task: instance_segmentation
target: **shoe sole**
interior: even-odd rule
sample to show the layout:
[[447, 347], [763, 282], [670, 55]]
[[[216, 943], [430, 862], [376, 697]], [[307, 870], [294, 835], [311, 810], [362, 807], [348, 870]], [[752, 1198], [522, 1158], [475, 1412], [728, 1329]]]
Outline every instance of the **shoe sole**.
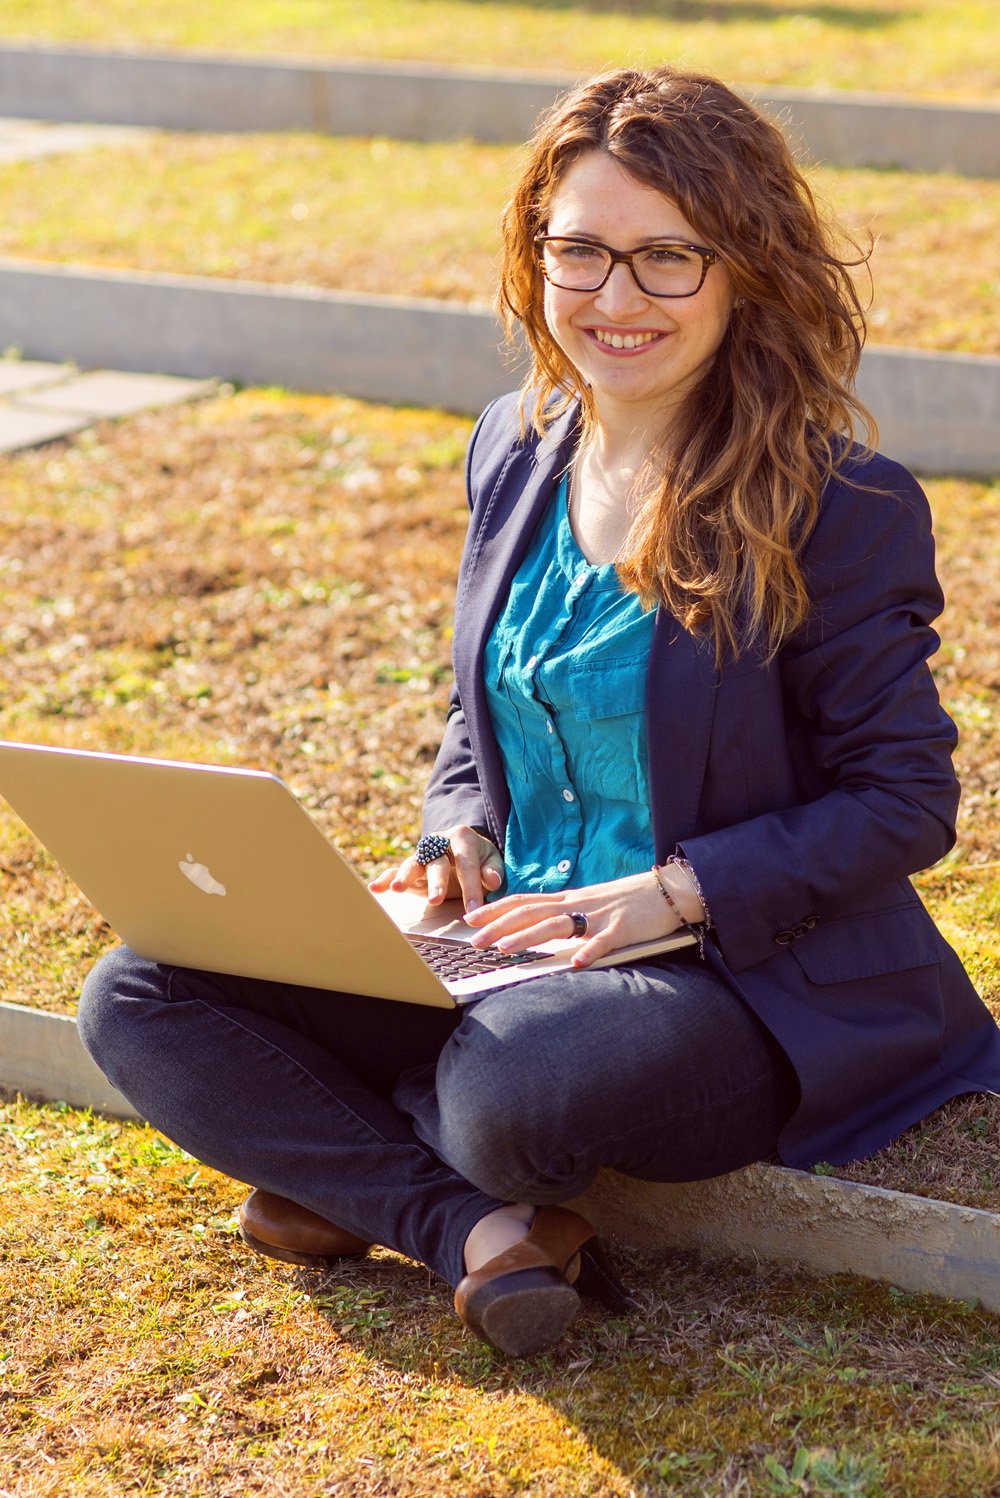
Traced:
[[470, 1297], [464, 1308], [466, 1325], [503, 1354], [516, 1358], [532, 1357], [550, 1349], [566, 1331], [579, 1308], [580, 1298], [577, 1292], [556, 1270], [539, 1269], [517, 1271], [487, 1282]]

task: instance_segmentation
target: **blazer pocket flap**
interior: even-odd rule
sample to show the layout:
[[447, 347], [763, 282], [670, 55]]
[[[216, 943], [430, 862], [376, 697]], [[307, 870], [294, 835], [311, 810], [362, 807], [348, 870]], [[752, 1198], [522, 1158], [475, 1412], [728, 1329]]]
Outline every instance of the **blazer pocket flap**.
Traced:
[[878, 913], [869, 913], [817, 926], [792, 944], [790, 950], [811, 982], [819, 985], [849, 982], [933, 964], [941, 961], [940, 938], [923, 906], [905, 906]]

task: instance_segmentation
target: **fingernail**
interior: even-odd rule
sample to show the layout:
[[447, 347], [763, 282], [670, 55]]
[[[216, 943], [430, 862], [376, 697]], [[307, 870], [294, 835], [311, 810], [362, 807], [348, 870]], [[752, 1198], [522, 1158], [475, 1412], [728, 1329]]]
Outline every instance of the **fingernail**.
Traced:
[[466, 915], [470, 914], [481, 907], [482, 902], [476, 899], [470, 899], [466, 905]]

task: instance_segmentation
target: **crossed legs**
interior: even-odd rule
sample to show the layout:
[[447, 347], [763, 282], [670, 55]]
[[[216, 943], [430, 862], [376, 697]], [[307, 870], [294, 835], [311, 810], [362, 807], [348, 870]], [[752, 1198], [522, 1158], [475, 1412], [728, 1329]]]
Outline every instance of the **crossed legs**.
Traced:
[[421, 1260], [455, 1286], [475, 1260], [494, 1256], [497, 1231], [512, 1238], [527, 1230], [530, 1206], [568, 1201], [585, 1189], [602, 1165], [651, 1180], [686, 1180], [718, 1174], [772, 1154], [782, 1125], [794, 1106], [797, 1091], [789, 1064], [736, 994], [696, 958], [542, 978], [501, 990], [460, 1011], [440, 1010], [165, 967], [120, 948], [101, 960], [84, 985], [79, 1021], [82, 1039], [108, 1077], [149, 1121], [200, 1159], [237, 1179], [285, 1197], [357, 1235]]

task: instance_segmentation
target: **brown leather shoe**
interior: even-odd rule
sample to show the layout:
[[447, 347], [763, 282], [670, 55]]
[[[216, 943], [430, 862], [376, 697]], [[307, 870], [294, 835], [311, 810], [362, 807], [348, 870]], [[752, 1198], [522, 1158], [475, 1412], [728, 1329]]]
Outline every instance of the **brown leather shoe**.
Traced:
[[372, 1247], [370, 1243], [292, 1201], [273, 1193], [255, 1189], [239, 1208], [239, 1230], [245, 1242], [257, 1252], [282, 1261], [314, 1268], [330, 1268], [343, 1258], [362, 1257]]
[[455, 1292], [454, 1304], [461, 1321], [490, 1345], [513, 1357], [530, 1357], [550, 1348], [568, 1327], [579, 1306], [579, 1293], [569, 1281], [583, 1246], [594, 1238], [595, 1228], [580, 1215], [560, 1206], [539, 1206], [528, 1235], [462, 1279]]

